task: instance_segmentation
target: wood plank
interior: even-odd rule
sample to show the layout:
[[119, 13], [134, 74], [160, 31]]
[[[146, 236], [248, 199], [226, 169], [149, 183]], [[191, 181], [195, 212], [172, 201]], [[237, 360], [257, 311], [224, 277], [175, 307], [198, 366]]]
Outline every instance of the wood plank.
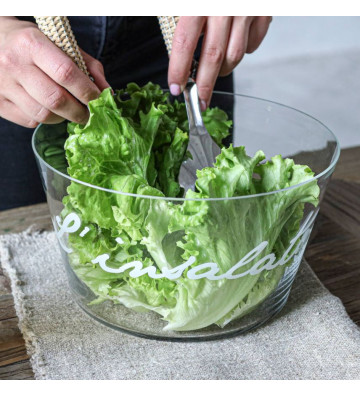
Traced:
[[360, 326], [360, 238], [355, 236], [336, 222], [321, 213], [321, 227], [317, 229], [316, 237], [312, 241], [307, 248], [305, 256], [308, 262], [318, 277], [330, 292], [341, 299], [349, 315], [354, 322]]
[[[16, 315], [13, 298], [11, 295], [0, 296], [0, 379], [33, 379], [33, 373], [29, 361], [29, 357], [27, 353], [24, 340], [18, 326], [18, 319]], [[14, 372], [12, 368], [16, 369]], [[20, 361], [22, 364], [18, 364]]]
[[25, 360], [13, 364], [1, 367], [0, 368], [0, 380], [33, 380], [34, 378], [34, 374], [31, 367], [29, 360]]
[[25, 360], [29, 358], [26, 349], [23, 337], [18, 327], [18, 319], [15, 314], [13, 317], [6, 319], [2, 319], [0, 322], [0, 367], [16, 362]]
[[344, 149], [341, 152], [339, 160], [333, 175], [333, 179], [340, 179], [345, 181], [354, 182], [360, 183], [360, 146]]
[[18, 319], [16, 315], [13, 298], [10, 296], [0, 296], [0, 366], [24, 360], [28, 358], [23, 337], [18, 326]]
[[10, 282], [7, 276], [5, 276], [3, 271], [1, 267], [0, 268], [0, 296], [5, 295], [9, 295], [11, 292]]
[[[11, 293], [10, 283], [0, 266], [0, 379], [10, 379], [17, 380], [24, 379], [28, 380], [34, 379], [34, 374], [31, 367], [27, 353], [23, 337], [18, 327], [18, 322]], [[39, 204], [0, 212], [0, 234], [13, 233], [24, 231], [31, 226], [39, 230], [52, 230], [52, 225], [48, 207], [46, 203]]]
[[9, 210], [5, 211], [0, 211], [0, 235], [10, 233], [17, 233], [26, 230], [29, 226], [34, 226], [35, 229], [44, 230], [52, 230], [52, 225], [50, 215], [48, 207], [46, 203], [41, 203], [43, 204], [38, 204]]
[[[345, 181], [336, 179], [331, 181], [326, 191], [326, 194], [322, 203], [321, 208], [323, 214], [330, 218], [345, 230], [351, 233], [355, 236], [360, 236], [360, 183], [352, 183]], [[360, 174], [360, 167], [359, 172]]]
[[25, 361], [29, 359], [29, 357], [27, 353], [25, 345], [20, 345], [16, 346], [7, 346], [7, 350], [5, 351], [0, 351], [0, 367], [7, 366], [16, 363], [20, 361]]
[[[307, 248], [305, 256], [316, 274], [330, 292], [341, 299], [351, 319], [360, 326], [360, 206], [360, 184], [337, 179], [333, 179], [328, 186], [315, 227], [314, 236]], [[360, 162], [360, 150], [356, 161]]]
[[10, 295], [3, 295], [1, 296], [0, 297], [0, 321], [5, 320], [16, 317], [16, 313], [15, 310], [13, 297]]

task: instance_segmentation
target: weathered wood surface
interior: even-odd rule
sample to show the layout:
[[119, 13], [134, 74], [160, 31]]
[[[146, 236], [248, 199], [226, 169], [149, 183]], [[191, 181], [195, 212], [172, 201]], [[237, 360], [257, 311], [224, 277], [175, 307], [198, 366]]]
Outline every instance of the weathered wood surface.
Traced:
[[[306, 252], [306, 257], [309, 263], [319, 278], [330, 291], [341, 299], [352, 320], [360, 326], [360, 146], [349, 149], [343, 150], [335, 172], [327, 190], [312, 237]], [[27, 354], [23, 338], [18, 328], [14, 304], [8, 280], [0, 268], [0, 379], [33, 379], [33, 375]], [[0, 212], [0, 234], [20, 232], [32, 225], [37, 229], [51, 230], [52, 226], [46, 203]]]

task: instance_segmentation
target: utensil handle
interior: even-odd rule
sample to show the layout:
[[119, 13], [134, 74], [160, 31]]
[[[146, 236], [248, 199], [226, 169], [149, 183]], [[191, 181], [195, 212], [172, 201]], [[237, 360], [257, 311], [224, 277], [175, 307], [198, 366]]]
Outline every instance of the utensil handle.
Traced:
[[[180, 18], [179, 16], [158, 16], [159, 25], [162, 33], [169, 56], [171, 55], [173, 37], [178, 22]], [[191, 67], [190, 79], [192, 83], [195, 79], [196, 74], [198, 65], [198, 61], [193, 59]]]
[[170, 56], [172, 48], [172, 42], [176, 26], [180, 18], [179, 16], [157, 16], [158, 19], [160, 27], [165, 43], [168, 53], [169, 57]]
[[90, 76], [76, 40], [68, 19], [66, 16], [34, 16], [34, 17], [39, 28], [51, 41], [68, 55], [86, 75], [90, 77]]

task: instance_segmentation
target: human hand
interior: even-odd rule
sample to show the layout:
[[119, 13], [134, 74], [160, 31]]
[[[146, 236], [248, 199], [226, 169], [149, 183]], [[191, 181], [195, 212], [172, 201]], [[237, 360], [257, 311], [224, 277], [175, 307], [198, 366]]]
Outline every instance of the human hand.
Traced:
[[102, 90], [109, 86], [104, 76], [104, 71], [101, 63], [83, 51], [82, 55], [94, 82], [89, 79], [64, 52], [53, 44], [37, 27], [35, 23], [21, 21], [14, 17], [0, 17], [0, 116], [25, 127], [34, 128], [40, 123], [54, 124], [66, 119], [83, 124], [87, 121], [89, 114], [86, 106], [89, 101], [98, 97]]
[[182, 16], [179, 20], [174, 34], [168, 72], [168, 81], [171, 93], [176, 96], [180, 94], [187, 83], [194, 54], [200, 36], [203, 31], [204, 36], [196, 79], [201, 107], [203, 111], [209, 104], [217, 77], [229, 75], [239, 63], [245, 54], [254, 52], [259, 46], [266, 34], [272, 18], [267, 16], [207, 16]]

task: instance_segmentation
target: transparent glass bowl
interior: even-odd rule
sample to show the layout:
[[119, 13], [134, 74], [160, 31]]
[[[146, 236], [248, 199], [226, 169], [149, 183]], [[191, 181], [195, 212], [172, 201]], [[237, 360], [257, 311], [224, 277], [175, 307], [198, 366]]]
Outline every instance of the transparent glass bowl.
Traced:
[[[67, 136], [66, 123], [55, 125], [40, 125], [33, 134], [33, 147], [73, 296], [82, 309], [95, 319], [112, 328], [144, 337], [182, 341], [208, 340], [239, 334], [262, 324], [279, 312], [286, 302], [310, 235], [319, 208], [309, 203], [302, 204], [297, 202], [281, 212], [281, 203], [291, 195], [317, 184], [320, 190], [320, 203], [339, 156], [339, 144], [333, 133], [319, 121], [306, 114], [286, 106], [269, 101], [240, 95], [215, 92], [211, 103], [227, 111], [234, 124], [231, 138], [226, 140], [236, 146], [245, 146], [248, 155], [252, 156], [261, 148], [269, 159], [277, 154], [294, 159], [295, 163], [309, 166], [316, 173], [313, 179], [286, 189], [266, 193], [229, 198], [193, 200], [144, 196], [105, 189], [76, 180], [67, 175], [63, 146]], [[122, 232], [125, 210], [133, 210], [133, 215], [144, 214], [143, 228]], [[83, 207], [92, 204], [94, 195], [98, 204], [86, 211], [72, 210], [64, 206], [69, 195]], [[177, 226], [173, 214], [179, 210], [191, 227]], [[131, 245], [132, 237], [129, 233], [142, 233], [143, 239]], [[192, 244], [193, 254], [184, 255], [183, 243]], [[111, 203], [104, 206], [106, 221], [101, 211], [102, 203]], [[298, 213], [295, 225], [293, 214], [295, 209]], [[188, 235], [185, 243], [185, 227]]]

